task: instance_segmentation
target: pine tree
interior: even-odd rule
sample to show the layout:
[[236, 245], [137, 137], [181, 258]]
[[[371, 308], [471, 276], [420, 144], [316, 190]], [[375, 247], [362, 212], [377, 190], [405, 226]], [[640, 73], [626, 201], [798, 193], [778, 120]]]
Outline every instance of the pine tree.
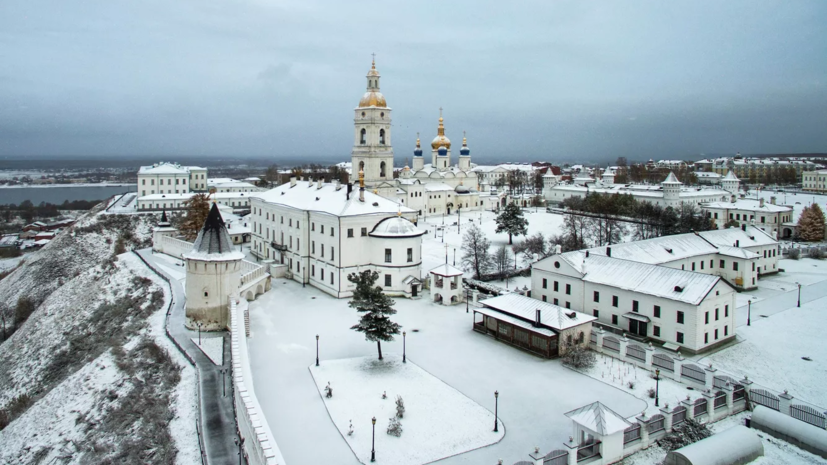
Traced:
[[349, 306], [364, 314], [361, 317], [359, 323], [351, 327], [353, 331], [364, 332], [366, 341], [377, 342], [378, 356], [379, 360], [383, 360], [381, 345], [381, 341], [394, 341], [393, 335], [398, 335], [402, 327], [389, 319], [389, 316], [398, 313], [393, 307], [394, 301], [384, 294], [381, 287], [375, 285], [380, 273], [374, 271], [367, 270], [362, 272], [348, 274], [348, 280], [356, 285]]
[[187, 241], [191, 241], [195, 240], [198, 234], [203, 227], [209, 212], [210, 207], [207, 195], [203, 193], [197, 193], [185, 202], [186, 208], [186, 215], [178, 229]]
[[527, 235], [527, 230], [528, 222], [524, 217], [521, 208], [512, 203], [507, 205], [506, 206], [496, 219], [497, 226], [496, 233], [506, 232], [509, 237], [509, 245], [513, 244], [512, 235]]
[[798, 226], [798, 233], [800, 238], [805, 241], [820, 241], [824, 239], [825, 219], [824, 214], [819, 205], [814, 203], [812, 206], [805, 207], [799, 219]]
[[463, 256], [461, 262], [465, 270], [473, 270], [476, 278], [479, 278], [489, 271], [493, 265], [491, 256], [489, 251], [490, 247], [490, 242], [486, 237], [482, 230], [476, 225], [472, 224], [466, 231], [463, 236], [462, 249]]

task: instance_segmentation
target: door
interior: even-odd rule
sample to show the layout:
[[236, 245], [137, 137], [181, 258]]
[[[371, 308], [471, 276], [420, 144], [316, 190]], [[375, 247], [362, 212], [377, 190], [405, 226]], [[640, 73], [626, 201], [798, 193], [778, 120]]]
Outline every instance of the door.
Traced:
[[413, 285], [412, 288], [412, 297], [417, 297], [418, 295], [418, 289], [416, 285]]
[[645, 322], [640, 322], [634, 319], [630, 319], [629, 326], [629, 333], [637, 335], [644, 337], [648, 336], [647, 335], [648, 324]]
[[450, 215], [451, 213], [451, 208], [449, 207], [447, 207], [447, 214]]

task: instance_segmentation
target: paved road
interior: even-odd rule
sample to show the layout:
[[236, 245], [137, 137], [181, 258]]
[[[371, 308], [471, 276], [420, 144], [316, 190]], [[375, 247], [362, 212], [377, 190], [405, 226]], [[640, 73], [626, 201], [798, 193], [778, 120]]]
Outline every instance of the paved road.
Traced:
[[[238, 448], [234, 442], [237, 438], [237, 428], [233, 403], [231, 378], [229, 372], [225, 375], [226, 379], [222, 379], [221, 369], [230, 368], [232, 363], [230, 337], [228, 332], [219, 333], [225, 338], [223, 366], [217, 366], [192, 342], [192, 338], [198, 338], [198, 332], [187, 330], [184, 325], [185, 313], [185, 293], [181, 282], [166, 273], [160, 265], [169, 266], [169, 262], [159, 262], [150, 249], [143, 249], [137, 253], [168, 278], [171, 284], [173, 300], [173, 307], [167, 323], [170, 334], [195, 362], [199, 370], [201, 382], [200, 391], [202, 418], [202, 426], [207, 457], [210, 464], [219, 465], [239, 463]], [[226, 382], [226, 396], [222, 386], [222, 381]]]

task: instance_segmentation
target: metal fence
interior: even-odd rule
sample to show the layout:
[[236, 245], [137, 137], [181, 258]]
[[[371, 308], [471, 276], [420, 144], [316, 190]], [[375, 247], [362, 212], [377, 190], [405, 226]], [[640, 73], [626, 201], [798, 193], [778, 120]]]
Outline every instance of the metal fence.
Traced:
[[640, 346], [636, 344], [628, 344], [626, 352], [626, 356], [640, 361], [644, 363], [646, 358], [645, 355], [645, 350]]
[[547, 454], [543, 459], [543, 465], [568, 465], [568, 451], [564, 450], [555, 450]]
[[732, 385], [736, 384], [737, 380], [728, 376], [722, 375], [717, 375], [713, 377], [713, 387], [717, 389], [723, 389], [728, 383]]
[[760, 389], [751, 389], [749, 393], [750, 401], [756, 404], [762, 405], [775, 410], [778, 411], [780, 410], [780, 403], [779, 398], [768, 391]]
[[706, 380], [706, 375], [704, 370], [696, 365], [690, 364], [683, 364], [681, 370], [681, 376], [688, 378], [692, 380], [701, 384], [705, 384]]
[[656, 414], [651, 418], [649, 423], [647, 427], [648, 431], [650, 434], [658, 432], [665, 429], [665, 417], [660, 414]]
[[693, 417], [697, 417], [706, 413], [707, 411], [707, 402], [705, 398], [701, 398], [696, 400], [693, 408]]
[[589, 444], [579, 446], [577, 453], [577, 461], [580, 462], [591, 458], [599, 455], [600, 447], [600, 441], [596, 441]]
[[674, 409], [672, 413], [673, 413], [672, 422], [673, 426], [676, 426], [686, 421], [687, 410], [684, 406], [679, 406]]
[[596, 344], [597, 340], [597, 336], [596, 332], [592, 331], [590, 334], [590, 341], [592, 344]]
[[745, 389], [743, 385], [737, 384], [734, 387], [733, 397], [733, 401], [738, 401], [744, 398], [745, 398]]
[[653, 356], [652, 365], [664, 370], [672, 372], [674, 371], [674, 360], [670, 357], [666, 355], [662, 354], [654, 354]]
[[726, 393], [722, 391], [718, 391], [715, 396], [714, 399], [714, 408], [717, 409], [726, 407]]
[[620, 344], [619, 340], [612, 336], [605, 336], [603, 339], [603, 344], [602, 344], [605, 349], [611, 350], [615, 352], [619, 352]]
[[641, 438], [641, 427], [639, 423], [637, 423], [624, 430], [624, 445], [637, 440]]
[[804, 405], [794, 404], [790, 406], [790, 416], [797, 419], [816, 426], [822, 429], [826, 429], [827, 420], [827, 416], [814, 408]]

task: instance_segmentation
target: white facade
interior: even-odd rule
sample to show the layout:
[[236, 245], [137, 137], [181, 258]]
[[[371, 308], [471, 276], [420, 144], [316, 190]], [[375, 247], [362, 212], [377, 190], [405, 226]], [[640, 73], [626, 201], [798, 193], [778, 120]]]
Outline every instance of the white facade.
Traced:
[[815, 170], [817, 171], [802, 172], [802, 189], [806, 191], [817, 192], [827, 192], [827, 170]]
[[736, 221], [740, 224], [748, 224], [759, 228], [774, 238], [778, 238], [782, 223], [792, 222], [793, 208], [775, 204], [775, 196], [768, 204], [763, 198], [758, 200], [748, 199], [737, 199], [733, 197], [729, 202], [714, 202], [700, 205], [704, 211], [708, 212], [718, 228], [723, 229], [729, 220]]
[[456, 268], [446, 263], [430, 270], [430, 292], [432, 301], [446, 305], [452, 305], [463, 301], [463, 290], [462, 281], [463, 271]]
[[350, 191], [350, 187], [342, 185], [293, 181], [258, 195], [252, 201], [251, 223], [253, 232], [252, 252], [260, 258], [287, 265], [289, 278], [318, 288], [336, 297], [349, 297], [356, 286], [346, 279], [349, 273], [371, 269], [380, 273], [379, 284], [387, 294], [412, 297], [421, 292], [421, 236], [426, 233], [416, 228], [417, 215], [414, 211], [366, 190]]
[[182, 194], [197, 191], [206, 191], [207, 168], [183, 166], [176, 164], [162, 162], [154, 165], [141, 167], [138, 172], [137, 191], [140, 197], [156, 194]]
[[[156, 194], [143, 196], [137, 199], [137, 207], [138, 211], [166, 210], [181, 210], [186, 208], [186, 202], [198, 193], [190, 192], [192, 193], [170, 194]], [[221, 205], [236, 209], [245, 210], [250, 208], [250, 200], [254, 193], [239, 192], [212, 193], [208, 197]]]
[[671, 347], [694, 352], [704, 351], [735, 337], [735, 290], [719, 277], [591, 254], [586, 252], [571, 252], [546, 258], [532, 265], [532, 298], [544, 301], [592, 315], [602, 324], [628, 334], [660, 341]]

